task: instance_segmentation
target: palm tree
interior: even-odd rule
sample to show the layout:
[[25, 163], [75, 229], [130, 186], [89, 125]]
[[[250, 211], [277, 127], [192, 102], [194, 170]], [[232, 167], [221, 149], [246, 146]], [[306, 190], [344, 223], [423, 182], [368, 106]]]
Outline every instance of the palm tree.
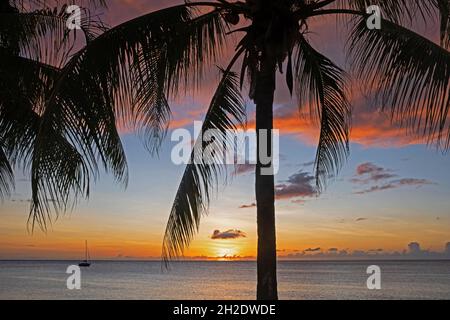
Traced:
[[[118, 180], [126, 181], [126, 162], [117, 131], [115, 117], [111, 108], [111, 99], [107, 94], [104, 83], [93, 83], [95, 75], [90, 79], [88, 75], [81, 81], [75, 78], [75, 67], [80, 77], [85, 71], [78, 66], [84, 51], [79, 51], [75, 56], [69, 59], [73, 47], [78, 40], [66, 28], [66, 22], [69, 16], [65, 11], [66, 5], [55, 9], [48, 7], [47, 2], [42, 0], [20, 1], [2, 1], [0, 7], [0, 156], [0, 164], [2, 195], [6, 195], [13, 188], [13, 167], [22, 167], [31, 177], [32, 196], [29, 222], [33, 228], [36, 222], [45, 230], [50, 211], [54, 209], [57, 214], [67, 208], [71, 194], [89, 196], [89, 179], [97, 174], [99, 165], [103, 164], [105, 168], [112, 170]], [[106, 29], [100, 21], [90, 16], [87, 7], [81, 25], [86, 44], [90, 42]], [[84, 3], [95, 6], [105, 4], [102, 0], [81, 0], [80, 4]], [[106, 73], [102, 81], [108, 81]], [[84, 94], [89, 91], [89, 97]]]
[[[116, 127], [117, 122], [140, 129], [146, 146], [154, 153], [158, 150], [170, 120], [170, 108], [167, 101], [180, 93], [180, 87], [186, 89], [200, 85], [205, 70], [223, 60], [224, 49], [230, 45], [229, 37], [240, 36], [232, 59], [220, 72], [221, 79], [206, 114], [202, 130], [217, 129], [225, 136], [225, 130], [235, 128], [245, 123], [245, 105], [241, 94], [245, 84], [249, 95], [256, 105], [256, 130], [273, 130], [273, 105], [277, 72], [284, 72], [289, 91], [298, 96], [299, 106], [309, 105], [321, 129], [315, 167], [318, 191], [323, 190], [329, 177], [337, 174], [349, 151], [350, 109], [347, 86], [350, 75], [310, 45], [309, 24], [316, 17], [336, 16], [337, 27], [349, 28], [349, 55], [352, 60], [352, 75], [362, 80], [364, 89], [375, 93], [383, 107], [390, 110], [393, 119], [446, 150], [450, 145], [450, 129], [447, 121], [450, 103], [450, 4], [448, 0], [249, 0], [243, 1], [207, 0], [186, 3], [149, 13], [109, 29], [90, 19], [82, 24], [86, 42], [72, 57], [55, 66], [36, 58], [35, 38], [51, 32], [64, 45], [72, 43], [61, 27], [61, 15], [51, 9], [24, 14], [17, 1], [1, 2], [0, 14], [11, 22], [0, 26], [1, 69], [0, 132], [0, 190], [6, 194], [11, 188], [13, 169], [19, 163], [30, 172], [32, 184], [32, 200], [30, 220], [44, 228], [52, 211], [63, 212], [77, 196], [88, 196], [90, 181], [98, 176], [100, 166], [111, 171], [118, 180], [126, 182], [126, 161]], [[223, 166], [197, 160], [186, 167], [169, 218], [164, 238], [162, 255], [165, 262], [180, 256], [198, 230], [201, 216], [207, 212], [212, 189], [226, 170]], [[258, 234], [257, 270], [258, 276], [257, 299], [277, 299], [274, 174], [262, 175], [267, 166], [261, 160], [258, 153], [255, 176]], [[441, 41], [439, 45], [407, 28], [415, 21], [440, 20]], [[383, 12], [382, 29], [369, 30], [366, 24], [366, 7], [377, 4]], [[271, 134], [258, 136], [259, 144], [273, 145]], [[10, 30], [14, 22], [20, 32]], [[201, 140], [196, 146], [206, 147]], [[12, 90], [7, 83], [14, 83]]]

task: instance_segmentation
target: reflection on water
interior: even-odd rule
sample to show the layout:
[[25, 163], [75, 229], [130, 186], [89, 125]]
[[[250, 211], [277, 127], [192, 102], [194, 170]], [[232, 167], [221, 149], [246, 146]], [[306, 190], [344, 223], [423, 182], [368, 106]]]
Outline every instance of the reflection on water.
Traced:
[[[65, 281], [69, 275], [65, 273], [68, 266], [77, 263], [66, 261], [2, 261], [0, 265], [0, 299], [254, 299], [256, 284], [256, 262], [174, 262], [170, 271], [162, 271], [160, 262], [122, 262], [102, 261], [94, 262], [90, 268], [82, 269], [82, 290], [67, 290]], [[432, 261], [328, 262], [280, 261], [278, 269], [279, 295], [281, 299], [450, 299], [450, 261]], [[373, 264], [380, 265], [382, 272], [382, 290], [368, 290], [366, 286], [367, 275], [366, 268]]]

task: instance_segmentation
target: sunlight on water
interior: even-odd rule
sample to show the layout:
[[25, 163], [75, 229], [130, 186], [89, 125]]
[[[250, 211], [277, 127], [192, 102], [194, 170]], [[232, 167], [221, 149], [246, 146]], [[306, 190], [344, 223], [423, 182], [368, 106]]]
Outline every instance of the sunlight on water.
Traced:
[[[252, 262], [174, 262], [170, 271], [162, 271], [160, 262], [114, 262], [104, 261], [94, 262], [90, 268], [82, 269], [82, 290], [67, 290], [66, 285], [66, 267], [75, 262], [61, 261], [28, 262], [18, 261], [2, 261], [0, 265], [0, 299], [254, 299], [256, 284], [256, 264]], [[281, 261], [278, 269], [279, 295], [281, 299], [450, 299], [450, 261], [373, 262], [293, 262]], [[380, 265], [382, 272], [382, 290], [368, 290], [366, 286], [367, 275], [366, 268], [372, 264]]]

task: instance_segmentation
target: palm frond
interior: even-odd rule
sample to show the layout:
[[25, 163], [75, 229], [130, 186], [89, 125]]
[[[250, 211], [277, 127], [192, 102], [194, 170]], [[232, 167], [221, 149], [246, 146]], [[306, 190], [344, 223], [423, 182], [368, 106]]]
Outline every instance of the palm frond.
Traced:
[[[92, 139], [107, 140], [112, 130], [100, 115], [95, 120], [79, 114], [73, 114], [80, 109], [72, 108], [70, 114], [64, 109], [48, 114], [44, 105], [52, 87], [60, 75], [61, 70], [32, 60], [11, 55], [7, 50], [0, 50], [0, 135], [0, 140], [9, 157], [9, 163], [22, 166], [26, 171], [31, 170], [32, 201], [29, 221], [33, 228], [36, 222], [44, 230], [49, 219], [49, 212], [53, 209], [58, 213], [66, 210], [70, 198], [76, 199], [79, 194], [88, 196], [90, 176], [93, 170], [89, 165], [95, 164], [96, 158], [87, 158], [77, 148], [86, 150], [92, 143]], [[67, 92], [85, 97], [84, 87], [77, 87], [75, 83], [67, 83], [61, 92], [65, 92], [66, 103], [71, 97], [75, 102], [76, 96], [69, 96]], [[88, 98], [76, 100], [85, 104]], [[79, 134], [78, 141], [73, 138], [75, 133]], [[102, 137], [92, 136], [94, 132]], [[97, 128], [91, 124], [96, 121]], [[98, 111], [94, 108], [93, 113]]]
[[[30, 221], [33, 226], [36, 221], [44, 229], [48, 218], [47, 214], [52, 205], [58, 212], [65, 209], [70, 191], [77, 193], [88, 192], [89, 173], [87, 169], [87, 165], [79, 152], [66, 139], [64, 130], [57, 126], [59, 119], [42, 124], [41, 113], [46, 111], [39, 104], [43, 102], [52, 84], [59, 74], [60, 70], [29, 59], [9, 55], [0, 49], [1, 56], [0, 81], [0, 90], [2, 94], [0, 100], [0, 140], [2, 144], [2, 151], [6, 150], [9, 157], [9, 163], [19, 165], [18, 160], [23, 168], [31, 170], [32, 194]], [[46, 129], [41, 131], [41, 126]], [[4, 173], [9, 173], [5, 168]], [[2, 179], [3, 183], [8, 180]]]
[[434, 0], [435, 3], [436, 1], [436, 6], [438, 7], [440, 16], [440, 34], [441, 46], [442, 46], [448, 50], [450, 49], [450, 1], [448, 0]]
[[51, 66], [25, 58], [13, 55], [8, 50], [0, 49], [0, 137], [4, 148], [10, 156], [10, 160], [15, 165], [21, 166], [25, 168], [31, 161], [30, 156], [33, 143], [39, 124], [39, 116], [43, 111], [46, 95], [55, 80], [59, 74], [60, 70]]
[[[0, 13], [0, 46], [9, 49], [16, 54], [20, 54], [29, 58], [46, 62], [45, 59], [51, 59], [56, 60], [57, 53], [63, 43], [63, 40], [66, 36], [66, 16], [65, 12], [58, 12], [38, 10], [40, 11], [25, 13], [20, 12], [8, 13]], [[55, 64], [59, 63], [55, 60]]]
[[[12, 7], [8, 10], [0, 12], [0, 47], [9, 48], [13, 52], [31, 59], [56, 66], [63, 66], [67, 61], [69, 57], [73, 54], [72, 50], [77, 40], [77, 32], [68, 29], [66, 24], [70, 15], [66, 11], [67, 5], [63, 5], [56, 7], [38, 7], [34, 9], [27, 8], [20, 11]], [[82, 14], [80, 24], [81, 30], [84, 34], [86, 41], [90, 41], [106, 30], [106, 27], [98, 17], [92, 15], [88, 8], [81, 7]]]
[[381, 30], [367, 30], [363, 18], [355, 27], [351, 35], [349, 45], [356, 72], [374, 91], [379, 92], [378, 96], [383, 108], [391, 110], [392, 117], [402, 125], [427, 138], [430, 143], [436, 143], [438, 147], [448, 149], [450, 145], [449, 109], [450, 105], [450, 53], [431, 41], [403, 27], [385, 20]]
[[170, 111], [166, 101], [167, 96], [176, 93], [180, 85], [187, 87], [190, 77], [200, 78], [203, 70], [219, 57], [225, 36], [226, 26], [219, 12], [215, 11], [196, 17], [190, 8], [183, 6], [177, 6], [148, 14], [130, 21], [111, 29], [86, 45], [71, 65], [72, 70], [68, 70], [67, 74], [73, 74], [78, 80], [94, 83], [100, 79], [106, 79], [105, 88], [105, 95], [111, 97], [111, 106], [116, 112], [117, 118], [121, 125], [144, 128], [143, 132], [147, 133], [149, 149], [153, 149], [162, 140], [169, 119]]
[[348, 155], [349, 151], [350, 107], [346, 95], [345, 75], [342, 69], [338, 67], [330, 60], [315, 50], [302, 35], [299, 35], [298, 44], [298, 51], [295, 63], [295, 73], [300, 105], [309, 104], [311, 109], [310, 114], [317, 114], [320, 120], [320, 135], [315, 163], [317, 186], [319, 190], [323, 188], [330, 176], [335, 176]]
[[106, 0], [9, 0], [10, 4], [14, 7], [21, 10], [25, 10], [31, 8], [37, 8], [46, 9], [51, 8], [55, 6], [55, 4], [64, 5], [62, 4], [70, 5], [74, 4], [82, 7], [95, 9], [98, 8], [106, 8], [107, 4]]
[[[127, 171], [126, 158], [116, 126], [116, 119], [109, 96], [105, 94], [107, 87], [107, 79], [96, 78], [86, 79], [77, 82], [78, 78], [72, 75], [64, 76], [67, 70], [63, 69], [55, 82], [54, 88], [49, 92], [50, 97], [46, 100], [46, 107], [40, 118], [32, 150], [32, 205], [31, 212], [32, 222], [37, 221], [41, 227], [45, 228], [45, 217], [49, 215], [51, 207], [46, 199], [52, 199], [53, 207], [57, 213], [65, 211], [69, 200], [75, 199], [80, 195], [89, 197], [89, 187], [90, 175], [97, 177], [100, 163], [106, 171], [112, 171], [116, 180], [126, 183], [127, 179]], [[66, 81], [61, 82], [60, 77], [66, 77]]]
[[5, 196], [9, 195], [14, 186], [14, 176], [13, 171], [7, 156], [2, 146], [0, 144], [0, 199], [4, 198]]
[[210, 129], [217, 129], [221, 136], [207, 145], [201, 140], [196, 141], [189, 163], [186, 168], [176, 195], [166, 228], [163, 245], [162, 257], [166, 263], [171, 259], [180, 256], [188, 245], [199, 226], [201, 215], [207, 212], [210, 196], [210, 190], [218, 181], [219, 177], [223, 170], [218, 161], [206, 161], [201, 157], [197, 157], [195, 150], [202, 155], [206, 147], [210, 150], [217, 150], [219, 159], [224, 154], [218, 154], [224, 147], [223, 142], [228, 140], [226, 131], [236, 129], [237, 125], [245, 123], [245, 106], [239, 90], [239, 79], [236, 74], [226, 71], [214, 95], [205, 118], [201, 132], [201, 136]]
[[71, 197], [75, 202], [79, 195], [89, 196], [90, 169], [81, 154], [65, 139], [61, 133], [55, 132], [51, 129], [47, 129], [44, 134], [40, 131], [34, 143], [32, 165], [32, 173], [31, 177], [32, 195], [29, 221], [33, 230], [36, 223], [45, 231], [48, 222], [51, 222], [50, 212], [54, 210], [57, 215], [61, 212], [66, 212]]
[[365, 12], [366, 8], [373, 5], [379, 6], [382, 12], [383, 18], [399, 25], [415, 23], [419, 19], [428, 24], [429, 20], [440, 19], [440, 34], [441, 46], [447, 49], [450, 47], [450, 0], [384, 0], [339, 0], [338, 7], [343, 8], [349, 8]]
[[367, 7], [375, 5], [381, 8], [383, 18], [398, 23], [407, 22], [411, 22], [419, 18], [420, 19], [425, 20], [435, 13], [436, 5], [432, 2], [436, 0], [429, 1], [419, 0], [337, 0], [337, 7], [342, 8], [358, 10], [365, 13]]
[[[62, 70], [49, 95], [34, 144], [32, 172], [34, 178], [32, 215], [42, 225], [44, 216], [48, 214], [49, 206], [41, 201], [49, 197], [55, 200], [55, 210], [61, 211], [67, 207], [68, 194], [88, 196], [89, 184], [87, 169], [96, 178], [99, 161], [106, 170], [111, 170], [118, 181], [127, 181], [125, 156], [116, 127], [116, 123], [133, 123], [137, 125], [145, 125], [150, 136], [147, 141], [150, 149], [161, 141], [171, 114], [165, 95], [176, 91], [178, 85], [191, 75], [200, 73], [208, 59], [215, 58], [221, 42], [218, 38], [225, 36], [224, 24], [219, 13], [213, 12], [193, 17], [190, 10], [184, 6], [179, 6], [160, 11], [135, 19], [108, 31], [88, 43]], [[53, 159], [50, 153], [52, 149], [72, 151], [73, 156], [56, 173], [66, 175], [62, 178], [65, 184], [55, 184], [56, 177], [48, 170]], [[48, 140], [58, 144], [52, 147], [48, 145]], [[52, 181], [54, 186], [50, 185], [45, 181]]]

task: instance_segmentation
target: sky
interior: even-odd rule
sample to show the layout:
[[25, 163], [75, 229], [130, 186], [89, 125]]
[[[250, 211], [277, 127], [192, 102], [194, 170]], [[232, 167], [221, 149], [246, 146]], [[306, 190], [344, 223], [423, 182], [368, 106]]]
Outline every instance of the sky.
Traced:
[[[317, 126], [299, 114], [296, 98], [290, 96], [281, 77], [278, 82], [275, 103], [275, 127], [280, 130], [280, 170], [276, 177], [276, 212], [278, 256], [282, 259], [435, 258], [450, 257], [450, 184], [449, 155], [438, 151], [417, 137], [409, 136], [360, 90], [361, 80], [352, 82], [350, 93], [353, 110], [353, 120], [351, 154], [340, 174], [331, 181], [327, 189], [320, 196], [314, 188], [313, 168], [317, 139]], [[83, 257], [84, 240], [88, 240], [93, 259], [159, 259], [165, 226], [184, 167], [171, 163], [171, 150], [177, 144], [169, 139], [173, 130], [180, 128], [192, 129], [194, 121], [201, 121], [218, 79], [218, 73], [212, 70], [198, 92], [191, 91], [172, 102], [173, 120], [169, 132], [158, 157], [152, 157], [144, 148], [139, 138], [131, 132], [123, 131], [122, 136], [128, 160], [130, 177], [127, 188], [118, 185], [105, 173], [93, 187], [88, 201], [80, 200], [74, 210], [59, 217], [45, 233], [37, 229], [33, 233], [26, 229], [30, 194], [28, 177], [16, 172], [16, 190], [10, 199], [6, 199], [0, 206], [0, 259], [78, 259]], [[185, 256], [190, 259], [254, 259], [256, 252], [256, 216], [253, 167], [243, 165], [227, 184], [220, 185], [212, 201], [208, 215], [202, 218], [200, 229]], [[310, 24], [312, 45], [344, 68], [348, 67], [344, 49], [346, 30], [333, 21], [321, 19]], [[103, 17], [111, 26], [180, 1], [149, 1], [113, 0]], [[423, 27], [419, 27], [417, 31], [437, 41], [438, 30], [435, 22]], [[254, 105], [247, 99], [250, 129], [253, 123]]]

